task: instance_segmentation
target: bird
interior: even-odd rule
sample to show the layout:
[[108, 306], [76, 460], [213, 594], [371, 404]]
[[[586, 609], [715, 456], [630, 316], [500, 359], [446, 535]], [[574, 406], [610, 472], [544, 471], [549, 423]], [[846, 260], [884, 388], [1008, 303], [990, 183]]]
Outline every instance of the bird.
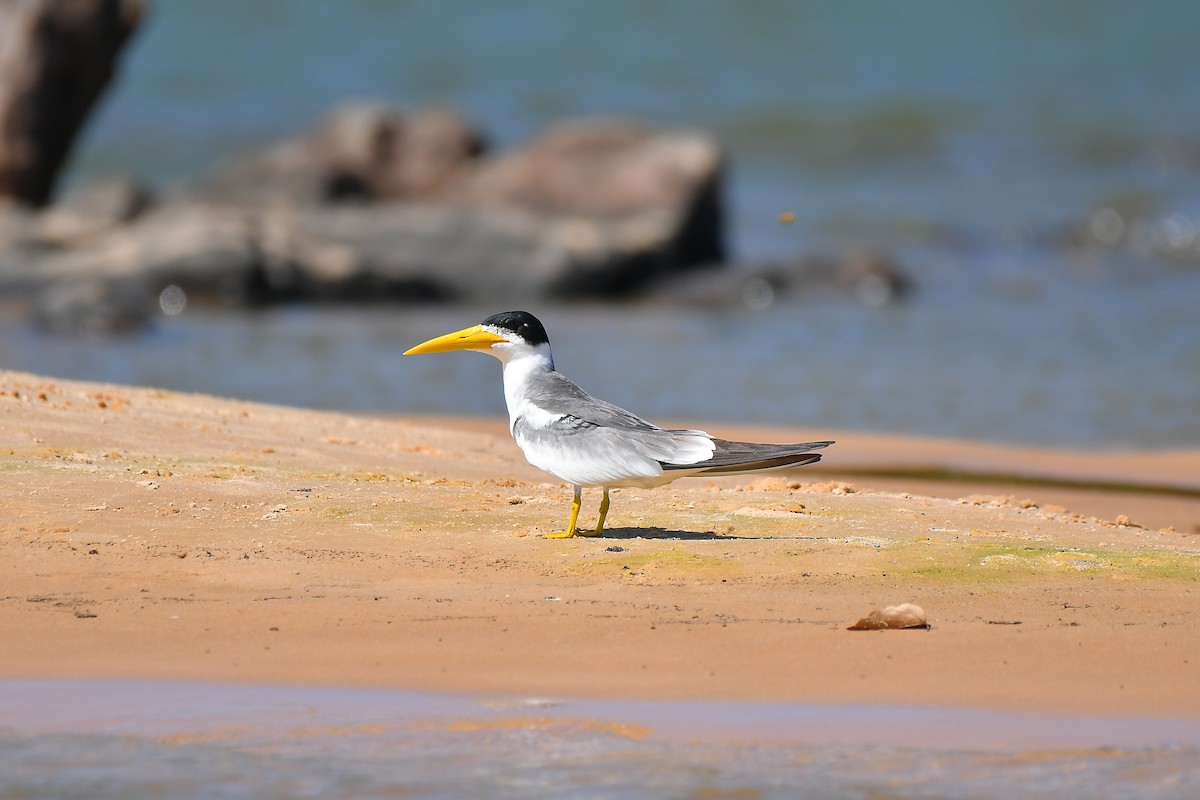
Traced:
[[[522, 310], [497, 313], [470, 327], [431, 339], [405, 351], [404, 356], [465, 350], [485, 353], [502, 361], [504, 393], [509, 417], [509, 432], [531, 464], [574, 486], [569, 522], [564, 531], [545, 534], [545, 539], [602, 535], [610, 504], [609, 489], [625, 487], [651, 488], [690, 476], [723, 476], [807, 465], [821, 460], [821, 454], [815, 452], [835, 443], [827, 441], [787, 444], [767, 444], [726, 440], [695, 429], [664, 429], [616, 405], [590, 395], [556, 369], [546, 329], [536, 317]], [[583, 487], [603, 489], [598, 525], [589, 531], [577, 528]]]

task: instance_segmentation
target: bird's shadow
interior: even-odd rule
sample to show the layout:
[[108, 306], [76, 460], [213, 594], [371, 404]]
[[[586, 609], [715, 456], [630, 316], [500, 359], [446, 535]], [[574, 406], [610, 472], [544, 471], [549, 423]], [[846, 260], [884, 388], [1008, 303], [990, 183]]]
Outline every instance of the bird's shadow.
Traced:
[[769, 537], [742, 536], [727, 534], [720, 534], [714, 531], [688, 531], [668, 529], [657, 527], [623, 527], [619, 528], [605, 528], [601, 538], [624, 540], [635, 539], [692, 540], [723, 540], [760, 539]]

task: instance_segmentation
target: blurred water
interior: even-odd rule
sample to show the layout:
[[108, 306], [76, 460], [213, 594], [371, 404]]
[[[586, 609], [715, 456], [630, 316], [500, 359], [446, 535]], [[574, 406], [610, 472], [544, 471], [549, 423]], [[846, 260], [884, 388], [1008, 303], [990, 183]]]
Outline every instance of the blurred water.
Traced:
[[[557, 366], [589, 391], [655, 420], [801, 425], [1098, 448], [1200, 446], [1200, 330], [1191, 293], [1167, 281], [1156, 285], [1153, 312], [1122, 304], [1123, 288], [1104, 285], [1068, 290], [1051, 299], [989, 294], [963, 304], [954, 290], [928, 291], [923, 302], [876, 310], [844, 301], [778, 304], [762, 313], [736, 309], [698, 311], [680, 307], [531, 307], [549, 329]], [[0, 315], [0, 365], [39, 373], [209, 393], [308, 407], [400, 414], [416, 413], [505, 415], [499, 363], [471, 352], [403, 358], [402, 351], [430, 337], [473, 324], [499, 308], [318, 309], [293, 307], [251, 313], [205, 312], [162, 318], [151, 334], [92, 340], [47, 336]]]
[[[732, 157], [732, 233], [742, 257], [789, 254], [817, 239], [883, 239], [896, 227], [932, 226], [992, 231], [1012, 224], [1057, 224], [1117, 202], [1151, 213], [1200, 212], [1200, 54], [1194, 46], [1200, 5], [1183, 0], [1130, 4], [1114, 0], [1071, 0], [1050, 4], [1029, 0], [994, 5], [757, 2], [596, 0], [489, 2], [262, 0], [256, 2], [157, 0], [78, 156], [75, 175], [124, 168], [160, 180], [194, 173], [224, 156], [308, 126], [331, 105], [351, 96], [379, 97], [403, 104], [445, 102], [464, 109], [503, 147], [513, 146], [564, 116], [615, 112], [715, 131]], [[780, 230], [773, 219], [788, 208], [798, 215], [795, 227]]]
[[1200, 792], [1200, 728], [1192, 721], [1010, 713], [928, 708], [713, 702], [561, 701], [443, 696], [377, 691], [123, 681], [12, 681], [0, 683], [0, 798], [270, 798], [487, 797], [498, 798], [915, 798], [1183, 798]]
[[[827, 426], [1098, 447], [1200, 446], [1200, 48], [1200, 3], [1065, 0], [1054, 4], [700, 2], [444, 2], [158, 0], [75, 159], [71, 180], [121, 169], [164, 183], [201, 171], [219, 159], [305, 128], [332, 104], [351, 96], [375, 96], [402, 103], [447, 102], [466, 110], [506, 148], [567, 115], [616, 112], [713, 130], [731, 152], [730, 223], [737, 257], [757, 259], [878, 247], [915, 278], [919, 290], [903, 305], [873, 310], [817, 293], [760, 312], [663, 306], [563, 309], [525, 303], [549, 325], [560, 367], [587, 388], [652, 418]], [[400, 361], [398, 353], [413, 343], [479, 319], [499, 308], [279, 309], [245, 316], [190, 310], [146, 334], [117, 340], [57, 339], [31, 332], [11, 310], [0, 310], [0, 367], [331, 408], [388, 412], [503, 413], [495, 365], [466, 355]], [[776, 222], [785, 209], [797, 217], [791, 226]]]

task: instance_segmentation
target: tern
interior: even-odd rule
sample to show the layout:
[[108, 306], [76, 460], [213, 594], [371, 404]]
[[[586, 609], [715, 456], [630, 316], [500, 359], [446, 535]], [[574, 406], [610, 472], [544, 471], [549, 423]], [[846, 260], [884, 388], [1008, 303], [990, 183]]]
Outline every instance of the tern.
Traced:
[[[566, 531], [546, 534], [546, 538], [602, 535], [610, 503], [609, 489], [623, 487], [655, 487], [689, 476], [722, 476], [799, 466], [816, 462], [822, 455], [814, 452], [834, 443], [829, 441], [788, 444], [763, 444], [720, 439], [698, 429], [664, 429], [622, 408], [591, 396], [555, 369], [548, 336], [542, 323], [526, 311], [513, 311], [496, 314], [471, 327], [428, 340], [406, 351], [404, 355], [470, 350], [486, 353], [501, 360], [510, 433], [531, 464], [574, 486], [574, 496]], [[577, 529], [583, 487], [604, 488], [595, 530]]]

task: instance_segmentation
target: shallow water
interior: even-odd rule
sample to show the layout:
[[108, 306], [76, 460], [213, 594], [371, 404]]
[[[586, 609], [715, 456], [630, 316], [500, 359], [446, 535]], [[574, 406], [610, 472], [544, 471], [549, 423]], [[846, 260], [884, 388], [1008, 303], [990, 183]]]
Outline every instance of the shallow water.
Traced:
[[267, 687], [168, 682], [102, 681], [0, 681], [0, 798], [142, 798], [469, 797], [894, 798], [927, 797], [1183, 798], [1200, 793], [1200, 725], [1197, 721], [1031, 714], [927, 708], [713, 702], [547, 700], [428, 695], [372, 690]]

